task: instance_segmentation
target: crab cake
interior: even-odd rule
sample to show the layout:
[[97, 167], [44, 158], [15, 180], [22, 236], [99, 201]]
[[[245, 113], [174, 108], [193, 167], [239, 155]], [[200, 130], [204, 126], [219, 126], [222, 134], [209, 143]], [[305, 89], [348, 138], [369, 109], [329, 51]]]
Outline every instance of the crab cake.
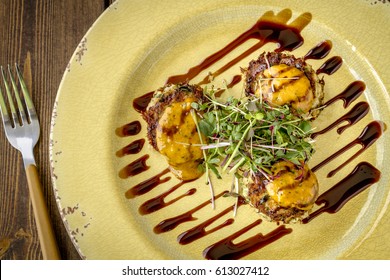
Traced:
[[191, 102], [202, 102], [203, 98], [203, 90], [199, 86], [186, 84], [168, 84], [155, 92], [144, 114], [144, 118], [148, 125], [147, 133], [150, 144], [167, 159], [171, 171], [175, 176], [181, 180], [192, 180], [200, 177], [203, 173], [199, 167], [203, 160], [203, 153], [200, 146], [201, 142], [195, 121], [191, 113]]
[[306, 118], [316, 118], [320, 112], [319, 108], [322, 105], [324, 96], [324, 81], [318, 77], [312, 67], [301, 58], [296, 58], [292, 55], [287, 53], [271, 52], [265, 52], [260, 55], [258, 59], [250, 62], [248, 68], [243, 69], [243, 73], [245, 82], [245, 92], [247, 96], [254, 96], [259, 98], [273, 106], [277, 106], [288, 105], [300, 115]]
[[247, 198], [250, 204], [258, 210], [262, 214], [272, 221], [288, 223], [300, 221], [312, 208], [318, 196], [319, 190], [317, 179], [315, 175], [306, 164], [299, 166], [287, 161], [279, 161], [273, 165], [271, 169], [272, 175], [266, 177], [263, 173], [259, 173], [255, 174], [248, 185]]

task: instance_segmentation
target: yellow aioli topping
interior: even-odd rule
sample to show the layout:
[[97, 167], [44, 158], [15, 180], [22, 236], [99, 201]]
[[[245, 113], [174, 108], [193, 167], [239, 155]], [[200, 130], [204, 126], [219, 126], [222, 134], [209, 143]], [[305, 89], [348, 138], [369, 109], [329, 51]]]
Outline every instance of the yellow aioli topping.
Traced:
[[307, 114], [312, 107], [314, 97], [310, 82], [309, 80], [303, 72], [294, 66], [289, 66], [285, 64], [280, 64], [278, 65], [274, 65], [263, 71], [263, 75], [258, 77], [259, 85], [256, 91], [257, 96], [262, 95], [264, 99], [268, 101], [272, 105], [281, 106], [287, 104], [291, 104], [293, 108]]
[[192, 180], [200, 177], [203, 173], [197, 168], [203, 158], [203, 154], [200, 146], [201, 142], [196, 127], [196, 125], [190, 112], [191, 108], [191, 103], [197, 101], [194, 97], [188, 97], [182, 102], [174, 102], [167, 107], [159, 120], [156, 130], [156, 141], [158, 149], [162, 155], [166, 157], [171, 170], [179, 179], [186, 180]]
[[277, 163], [272, 167], [272, 171], [275, 177], [271, 182], [266, 185], [267, 191], [271, 198], [281, 206], [287, 208], [294, 207], [303, 210], [307, 210], [311, 209], [317, 197], [319, 192], [317, 179], [314, 173], [309, 169], [307, 165], [300, 169], [292, 163], [283, 161]]

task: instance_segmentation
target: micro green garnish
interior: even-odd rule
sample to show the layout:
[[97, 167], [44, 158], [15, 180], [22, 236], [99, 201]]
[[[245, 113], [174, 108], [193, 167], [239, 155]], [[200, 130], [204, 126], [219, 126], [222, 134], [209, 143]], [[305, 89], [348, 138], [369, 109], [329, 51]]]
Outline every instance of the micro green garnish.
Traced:
[[[211, 201], [212, 209], [215, 209], [215, 204], [214, 191], [212, 183], [210, 179], [209, 170], [209, 161], [207, 155], [207, 154], [204, 149], [202, 150], [205, 164], [206, 182], [207, 186], [208, 184], [210, 189], [211, 195]], [[191, 109], [190, 112], [196, 126], [201, 145], [204, 145], [200, 127], [199, 126], [199, 122], [197, 121], [197, 117], [194, 109]], [[214, 169], [214, 166], [210, 168], [215, 172], [213, 169]]]
[[206, 171], [211, 170], [220, 178], [222, 173], [231, 173], [238, 178], [258, 171], [268, 178], [272, 177], [270, 169], [273, 164], [281, 160], [286, 160], [298, 165], [302, 165], [312, 156], [314, 149], [310, 136], [312, 132], [311, 123], [298, 115], [287, 106], [273, 107], [259, 99], [252, 99], [248, 98], [240, 99], [231, 96], [224, 102], [217, 100], [213, 89], [209, 90], [206, 88], [204, 92], [207, 101], [203, 103], [192, 103], [193, 110], [198, 112], [199, 119], [196, 126], [207, 139], [207, 144], [201, 147], [205, 154], [204, 166]]

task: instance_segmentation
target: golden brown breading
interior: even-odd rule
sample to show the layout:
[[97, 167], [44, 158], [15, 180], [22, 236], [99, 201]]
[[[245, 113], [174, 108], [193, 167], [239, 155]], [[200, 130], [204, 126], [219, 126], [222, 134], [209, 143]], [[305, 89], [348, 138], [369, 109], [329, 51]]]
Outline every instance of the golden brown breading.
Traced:
[[192, 102], [202, 102], [203, 98], [203, 90], [198, 86], [186, 84], [169, 84], [156, 91], [144, 114], [144, 117], [148, 124], [148, 128], [147, 133], [150, 144], [167, 159], [170, 169], [175, 176], [182, 180], [192, 180], [202, 176], [202, 171], [197, 167], [203, 160], [203, 154], [200, 147], [201, 142], [194, 119], [190, 112]]
[[268, 53], [263, 52], [257, 60], [252, 60], [247, 68], [243, 70], [245, 81], [245, 95], [258, 97], [272, 106], [290, 105], [299, 114], [306, 118], [308, 117], [313, 118], [317, 117], [320, 111], [318, 108], [322, 105], [324, 96], [323, 88], [324, 86], [324, 81], [318, 77], [312, 67], [305, 62], [303, 58], [295, 58], [292, 54], [273, 52]]
[[265, 177], [262, 173], [255, 174], [248, 186], [248, 197], [250, 204], [263, 214], [273, 221], [287, 223], [301, 220], [304, 216], [313, 206], [319, 192], [317, 179], [315, 175], [306, 164], [302, 166], [298, 166], [288, 161], [280, 161], [273, 165], [271, 170], [272, 174], [269, 178]]

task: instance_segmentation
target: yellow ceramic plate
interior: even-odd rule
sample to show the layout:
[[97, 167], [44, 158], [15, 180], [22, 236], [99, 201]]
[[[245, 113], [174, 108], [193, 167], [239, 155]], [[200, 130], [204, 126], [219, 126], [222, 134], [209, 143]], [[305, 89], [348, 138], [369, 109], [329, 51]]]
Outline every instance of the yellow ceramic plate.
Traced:
[[[208, 246], [226, 237], [259, 219], [254, 210], [247, 206], [239, 207], [234, 223], [187, 245], [179, 245], [176, 239], [179, 234], [216, 215], [235, 202], [232, 198], [217, 198], [215, 211], [208, 205], [194, 214], [195, 220], [184, 223], [167, 233], [155, 234], [152, 229], [163, 220], [183, 213], [210, 199], [209, 188], [204, 184], [205, 178], [183, 185], [166, 196], [165, 203], [179, 199], [166, 207], [148, 215], [140, 215], [138, 208], [146, 201], [169, 190], [179, 182], [169, 174], [163, 176], [172, 178], [149, 192], [131, 199], [126, 198], [125, 193], [135, 185], [159, 173], [167, 167], [165, 160], [146, 143], [139, 154], [118, 157], [116, 153], [131, 142], [146, 136], [146, 127], [141, 117], [132, 107], [133, 99], [162, 86], [168, 76], [181, 74], [230, 42], [253, 25], [267, 11], [279, 12], [285, 9], [291, 10], [291, 21], [306, 12], [312, 13], [312, 20], [301, 32], [306, 42], [293, 53], [297, 56], [302, 56], [315, 45], [325, 40], [332, 40], [333, 47], [328, 57], [341, 56], [344, 60], [342, 67], [332, 76], [325, 75], [327, 100], [339, 93], [355, 80], [363, 81], [367, 88], [358, 101], [368, 100], [371, 109], [369, 115], [340, 136], [334, 130], [318, 138], [317, 152], [311, 162], [313, 166], [357, 137], [365, 126], [374, 119], [390, 123], [388, 90], [390, 81], [390, 35], [388, 27], [390, 20], [390, 7], [388, 1], [282, 1], [199, 1], [176, 0], [162, 1], [120, 1], [113, 4], [92, 27], [80, 43], [65, 72], [53, 111], [51, 142], [50, 146], [53, 183], [59, 208], [71, 238], [81, 255], [88, 259], [203, 259], [202, 251]], [[383, 172], [381, 181], [351, 200], [336, 214], [324, 213], [308, 224], [287, 226], [294, 232], [244, 257], [250, 259], [390, 259], [390, 214], [387, 209], [389, 201], [389, 141], [387, 133], [360, 156], [330, 179], [325, 175], [358, 150], [359, 146], [317, 171], [322, 193], [346, 176], [360, 161], [367, 161]], [[125, 179], [120, 178], [119, 172], [130, 163], [146, 154], [151, 155], [146, 164], [151, 167], [138, 175]], [[264, 48], [239, 62], [213, 82], [223, 86], [223, 78], [228, 81], [262, 51], [275, 49], [276, 45], [268, 43]], [[320, 130], [346, 112], [340, 100], [324, 111], [316, 124]], [[235, 244], [259, 233], [266, 234], [276, 228], [275, 224], [264, 221], [235, 240]], [[116, 134], [116, 129], [136, 120], [141, 121], [142, 131], [135, 136], [121, 137]], [[254, 41], [249, 41], [197, 77], [202, 78], [209, 71], [213, 71], [251, 46]], [[215, 194], [230, 189], [230, 178], [222, 181], [214, 179]], [[234, 216], [230, 211], [206, 229], [211, 230]], [[315, 69], [325, 61], [310, 60]], [[241, 91], [241, 86], [237, 85], [231, 91]], [[196, 192], [189, 196], [189, 190], [194, 188]]]

